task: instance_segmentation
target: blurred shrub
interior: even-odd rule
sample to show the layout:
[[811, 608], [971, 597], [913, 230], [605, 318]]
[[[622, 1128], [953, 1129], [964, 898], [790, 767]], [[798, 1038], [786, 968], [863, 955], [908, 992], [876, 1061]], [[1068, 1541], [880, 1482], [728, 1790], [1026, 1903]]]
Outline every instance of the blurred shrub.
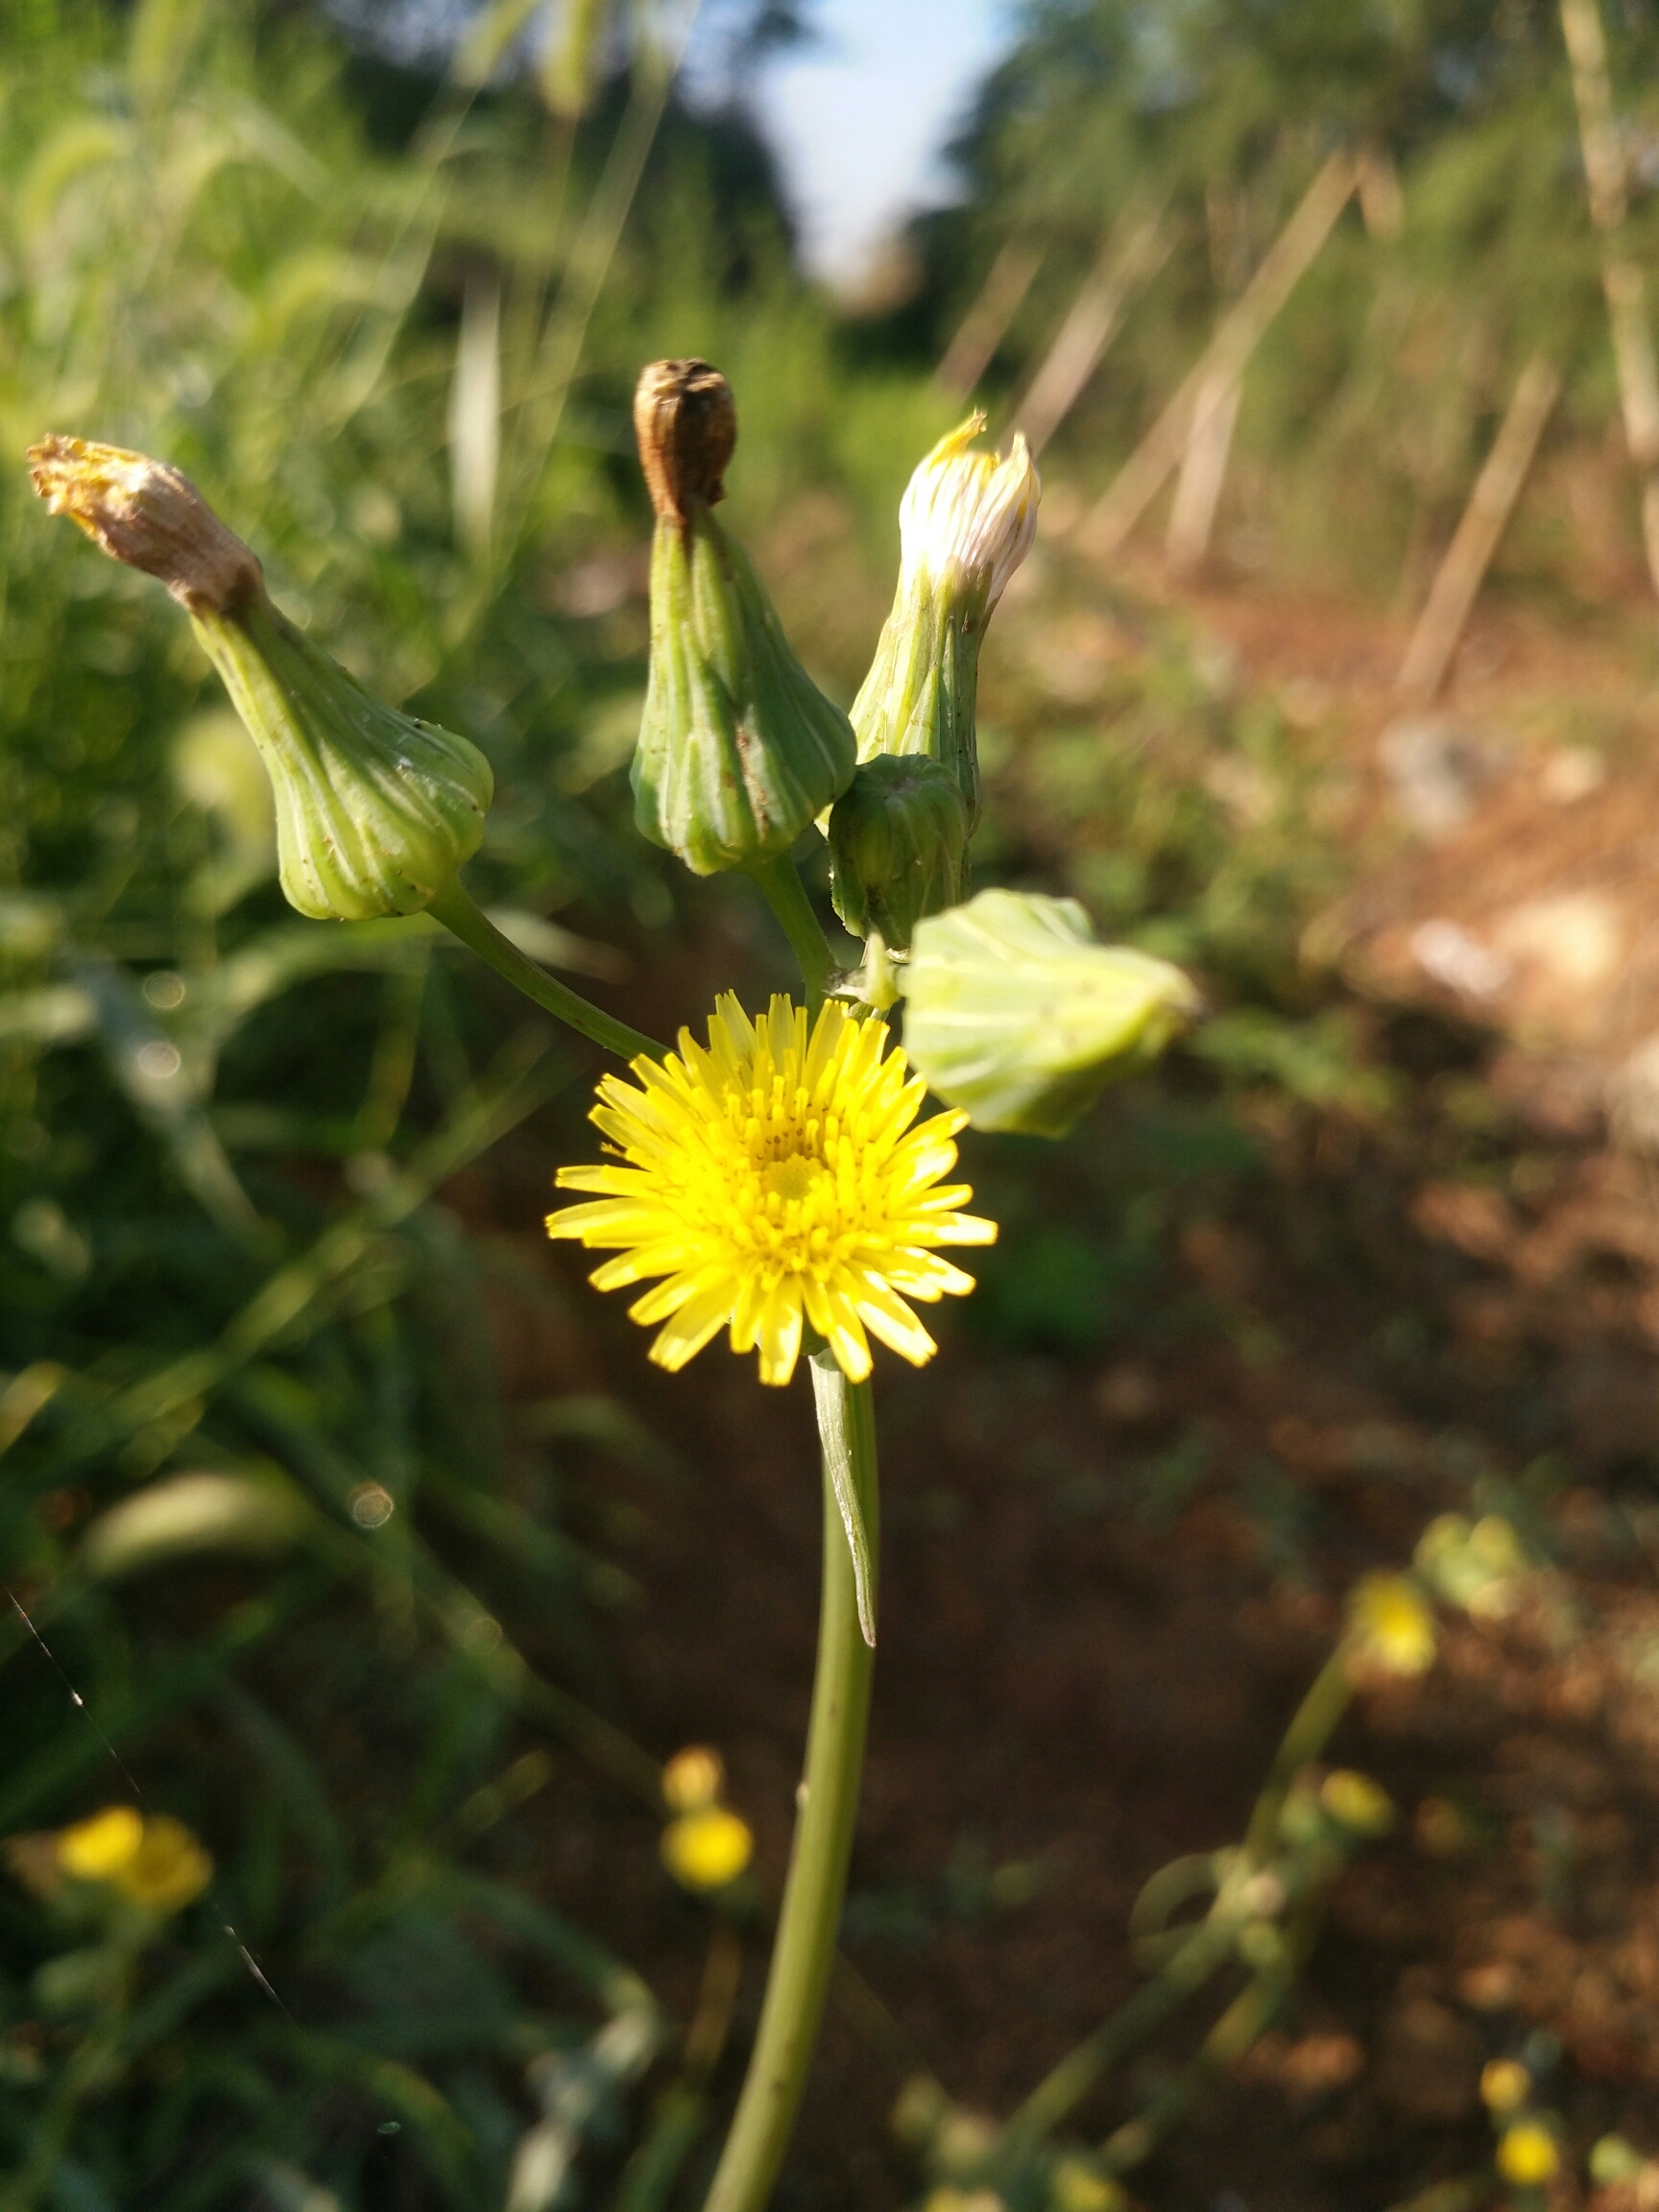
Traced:
[[[1125, 0], [1060, 0], [1028, 10], [1011, 52], [987, 77], [954, 149], [967, 195], [915, 228], [923, 288], [901, 318], [908, 345], [936, 360], [1003, 246], [1022, 242], [1039, 254], [1036, 272], [985, 378], [993, 398], [1012, 399], [1026, 384], [1125, 207], [1164, 206], [1174, 248], [1065, 426], [1056, 457], [1100, 486], [1175, 389], [1334, 146], [1364, 156], [1365, 186], [1256, 354], [1246, 380], [1230, 493], [1228, 548], [1244, 564], [1328, 581], [1333, 571], [1379, 596], [1420, 591], [1419, 565], [1451, 530], [1524, 362], [1543, 347], [1569, 371], [1557, 437], [1577, 432], [1598, 447], [1619, 409], [1600, 292], [1600, 242], [1591, 226], [1558, 9], [1541, 0], [1493, 10], [1481, 0], [1434, 0], [1408, 10], [1332, 10], [1317, 0], [1212, 0], [1156, 16]], [[1652, 160], [1655, 28], [1646, 12], [1606, 10], [1612, 77], [1632, 157], [1629, 252], [1650, 258], [1659, 222]], [[1573, 588], [1554, 532], [1521, 529], [1506, 558], [1527, 573]]]

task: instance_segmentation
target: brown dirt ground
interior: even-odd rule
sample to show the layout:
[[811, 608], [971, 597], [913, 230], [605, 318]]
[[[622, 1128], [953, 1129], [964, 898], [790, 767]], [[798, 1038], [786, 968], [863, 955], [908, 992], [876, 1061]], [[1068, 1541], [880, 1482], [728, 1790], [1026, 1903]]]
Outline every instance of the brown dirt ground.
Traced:
[[[1659, 783], [1649, 655], [1484, 616], [1461, 661], [1455, 709], [1511, 733], [1514, 762], [1458, 841], [1425, 847], [1389, 829], [1372, 759], [1403, 636], [1366, 615], [1222, 585], [1191, 593], [1187, 613], [1234, 645], [1250, 683], [1301, 685], [1302, 717], [1349, 749], [1359, 783], [1353, 830], [1365, 866], [1331, 934], [1404, 1102], [1383, 1125], [1298, 1110], [1261, 1119], [1262, 1175], [1178, 1202], [1154, 1299], [1196, 1318], [1181, 1330], [1128, 1326], [1088, 1355], [990, 1349], [954, 1314], [927, 1371], [881, 1374], [885, 1528], [881, 1650], [845, 1949], [878, 2005], [842, 1993], [832, 2011], [780, 2205], [870, 2212], [915, 2199], [920, 2181], [887, 2124], [905, 2075], [926, 2066], [965, 2104], [1002, 2114], [1136, 1983], [1124, 1924], [1144, 1878], [1174, 1856], [1237, 1839], [1286, 1718], [1331, 1646], [1355, 1574], [1403, 1562], [1432, 1514], [1474, 1502], [1514, 1513], [1546, 1564], [1520, 1611], [1485, 1627], [1449, 1622], [1433, 1673], [1360, 1698], [1333, 1753], [1379, 1776], [1402, 1810], [1399, 1829], [1342, 1877], [1293, 2006], [1131, 2181], [1144, 2206], [1327, 2212], [1386, 2206], [1489, 2155], [1477, 2079], [1486, 2057], [1526, 2052], [1576, 2155], [1611, 2128], [1659, 2154], [1659, 1232], [1650, 1166], [1607, 1138], [1604, 1071], [1659, 1022], [1658, 906], [1645, 829]], [[766, 1394], [721, 1350], [674, 1381], [646, 1368], [640, 1337], [568, 1255], [526, 1235], [564, 1131], [515, 1148], [464, 1197], [547, 1294], [502, 1293], [497, 1332], [512, 1391], [611, 1390], [672, 1446], [677, 1473], [593, 1465], [577, 1504], [647, 1595], [609, 1631], [617, 1713], [654, 1752], [717, 1743], [774, 1892], [786, 1853], [814, 1634], [819, 1516], [806, 1393]], [[709, 1922], [661, 1879], [651, 1818], [569, 1760], [537, 1805], [549, 1898], [600, 1931], [685, 2013], [692, 2002]], [[1471, 1007], [1411, 971], [1409, 928], [1430, 914], [1488, 933], [1514, 905], [1588, 887], [1619, 897], [1641, 967], [1591, 1007], [1538, 996]], [[1085, 2140], [1117, 2126], [1213, 2015], [1197, 2008], [1079, 2110]], [[1592, 795], [1559, 805], [1538, 794], [1539, 761], [1584, 726], [1605, 736], [1613, 771]], [[752, 1940], [721, 2091], [734, 2087], [764, 1950]], [[1197, 1437], [1197, 1472], [1159, 1491], [1173, 1451]], [[1093, 1126], [1110, 1147], [1136, 1108], [1118, 1101]], [[656, 984], [664, 1005], [699, 1002], [688, 974]], [[1084, 1203], [1060, 1175], [1045, 1198], [1058, 1219]]]

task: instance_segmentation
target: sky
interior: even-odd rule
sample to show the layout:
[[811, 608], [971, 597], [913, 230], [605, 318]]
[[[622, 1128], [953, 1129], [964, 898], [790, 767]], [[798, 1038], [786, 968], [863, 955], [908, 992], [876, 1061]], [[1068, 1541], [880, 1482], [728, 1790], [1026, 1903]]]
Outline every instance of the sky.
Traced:
[[913, 210], [950, 198], [950, 176], [936, 158], [980, 78], [1010, 42], [1008, 0], [816, 0], [816, 39], [769, 62], [757, 90], [760, 115], [783, 164], [809, 268], [836, 284], [854, 284], [878, 246]]

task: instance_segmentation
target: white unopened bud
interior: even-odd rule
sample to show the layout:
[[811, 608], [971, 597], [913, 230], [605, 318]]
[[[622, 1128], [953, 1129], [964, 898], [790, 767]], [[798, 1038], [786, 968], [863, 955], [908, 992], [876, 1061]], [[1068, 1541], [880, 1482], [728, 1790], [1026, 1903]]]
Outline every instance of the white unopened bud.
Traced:
[[978, 817], [979, 797], [975, 733], [975, 701], [979, 646], [992, 612], [1034, 538], [1041, 483], [1023, 439], [1017, 436], [1007, 458], [968, 450], [986, 421], [977, 411], [935, 445], [915, 469], [901, 506], [902, 561], [898, 590], [873, 663], [851, 712], [861, 763], [881, 756], [926, 756], [950, 770], [958, 782], [971, 831]]
[[977, 411], [937, 444], [915, 469], [901, 506], [902, 589], [922, 579], [974, 596], [984, 592], [981, 619], [988, 617], [1035, 539], [1041, 483], [1023, 436], [1017, 434], [1006, 458], [968, 449], [985, 427], [985, 415]]

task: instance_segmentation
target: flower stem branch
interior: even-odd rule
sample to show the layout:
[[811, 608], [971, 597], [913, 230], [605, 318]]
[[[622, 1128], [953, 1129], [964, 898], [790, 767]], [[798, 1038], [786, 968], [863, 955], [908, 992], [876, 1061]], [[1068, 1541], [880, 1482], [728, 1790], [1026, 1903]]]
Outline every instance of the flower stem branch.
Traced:
[[[1239, 1921], [1225, 1910], [1212, 1910], [1173, 1949], [1159, 1969], [1089, 2036], [1060, 2060], [1006, 2124], [992, 2161], [997, 2172], [1012, 2170], [1073, 2106], [1102, 2075], [1218, 1970], [1238, 1946]], [[1258, 1868], [1270, 1859], [1283, 1803], [1298, 1772], [1322, 1752], [1354, 1694], [1347, 1641], [1332, 1653], [1294, 1712], [1252, 1812], [1242, 1848], [1244, 1857]], [[1230, 2009], [1213, 2032], [1224, 2042], [1251, 2010], [1241, 2004]], [[1123, 2136], [1133, 2142], [1132, 2124]]]
[[1252, 1812], [1243, 1841], [1244, 1854], [1260, 1866], [1272, 1855], [1281, 1809], [1298, 1771], [1321, 1754], [1353, 1697], [1349, 1645], [1344, 1641], [1327, 1659], [1291, 1718]]
[[[861, 1632], [853, 1558], [828, 1463], [832, 1440], [825, 1433], [823, 1605], [801, 1805], [757, 2034], [734, 2117], [704, 2212], [760, 2212], [780, 2170], [801, 2102], [823, 2014], [832, 1965], [853, 1839], [873, 1668], [873, 1652]], [[849, 1384], [828, 1351], [813, 1355], [821, 1428], [827, 1425], [827, 1401], [837, 1398], [836, 1417], [847, 1443], [864, 1527], [874, 1550], [878, 1512], [876, 1433], [871, 1384]]]
[[660, 1061], [667, 1050], [662, 1045], [596, 1007], [529, 959], [486, 917], [456, 878], [429, 903], [427, 911], [530, 1000], [595, 1043], [627, 1061], [643, 1054]]
[[997, 2172], [1013, 2172], [1106, 2071], [1207, 1982], [1237, 1949], [1238, 1924], [1224, 1918], [1211, 1918], [1201, 1922], [1164, 1964], [1088, 2037], [1058, 2062], [1006, 2124], [992, 2159]]
[[837, 966], [792, 859], [787, 855], [755, 865], [749, 870], [782, 929], [802, 971], [809, 1017], [815, 1020]]

